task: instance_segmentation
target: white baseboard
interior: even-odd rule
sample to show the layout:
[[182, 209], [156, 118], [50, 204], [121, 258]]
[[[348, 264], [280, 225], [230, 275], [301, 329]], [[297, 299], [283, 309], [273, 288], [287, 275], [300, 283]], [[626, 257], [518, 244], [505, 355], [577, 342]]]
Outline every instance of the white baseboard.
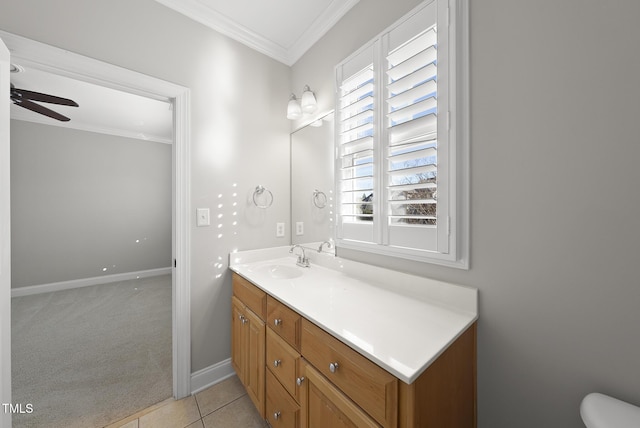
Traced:
[[169, 274], [173, 271], [171, 267], [162, 268], [133, 272], [116, 274], [66, 281], [38, 285], [15, 288], [11, 288], [11, 297], [17, 297], [50, 292], [109, 283], [141, 278], [157, 276]]
[[230, 357], [229, 358], [191, 374], [191, 386], [192, 394], [195, 394], [230, 377], [236, 374], [232, 366]]

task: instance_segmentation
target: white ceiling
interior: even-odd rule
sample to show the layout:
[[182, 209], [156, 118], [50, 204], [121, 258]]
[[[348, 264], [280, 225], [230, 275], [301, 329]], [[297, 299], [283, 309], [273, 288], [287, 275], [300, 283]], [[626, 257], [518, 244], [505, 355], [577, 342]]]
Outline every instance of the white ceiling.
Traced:
[[[346, 13], [360, 0], [156, 0], [156, 1], [287, 65], [292, 65]], [[39, 103], [70, 118], [70, 122], [61, 122], [14, 105], [10, 106], [12, 119], [22, 120], [165, 143], [172, 143], [172, 113], [169, 103], [147, 98], [27, 67], [18, 63], [23, 68], [22, 72], [11, 74], [11, 82], [18, 88], [72, 99], [79, 104], [78, 108], [43, 103]]]
[[39, 104], [70, 118], [70, 122], [61, 122], [13, 104], [11, 106], [11, 119], [21, 120], [94, 132], [172, 144], [173, 116], [170, 103], [140, 96], [31, 68], [23, 67], [23, 72], [11, 73], [11, 83], [18, 88], [71, 99], [77, 102], [80, 107], [72, 107], [40, 102]]
[[158, 2], [281, 62], [291, 66], [337, 22], [345, 14], [360, 0], [188, 0], [155, 0]]

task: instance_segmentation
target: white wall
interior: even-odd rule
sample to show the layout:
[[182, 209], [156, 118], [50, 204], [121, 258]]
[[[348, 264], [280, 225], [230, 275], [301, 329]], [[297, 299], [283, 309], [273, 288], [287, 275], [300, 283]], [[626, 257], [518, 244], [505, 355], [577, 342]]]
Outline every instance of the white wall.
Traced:
[[14, 120], [11, 124], [12, 248], [12, 288], [169, 267], [171, 263], [171, 145]]
[[[284, 109], [290, 92], [288, 67], [223, 36], [151, 0], [128, 1], [64, 0], [54, 2], [26, 1], [3, 3], [0, 24], [3, 30], [191, 88], [191, 136], [192, 140], [191, 191], [193, 219], [197, 207], [211, 208], [212, 227], [192, 228], [191, 253], [192, 368], [194, 372], [230, 358], [230, 275], [227, 269], [229, 251], [236, 249], [248, 249], [281, 245], [289, 242], [289, 234], [284, 238], [275, 238], [275, 222], [289, 223], [289, 124]], [[261, 183], [274, 193], [274, 204], [269, 210], [259, 210], [249, 203], [254, 188]]]
[[[471, 269], [464, 271], [342, 251], [342, 255], [430, 277], [479, 287], [480, 293], [480, 315], [478, 335], [478, 420], [480, 428], [544, 427], [581, 428], [578, 403], [590, 391], [606, 392], [640, 405], [640, 335], [640, 275], [638, 269], [640, 233], [640, 168], [636, 165], [640, 159], [640, 84], [639, 27], [640, 2], [629, 0], [609, 2], [581, 0], [531, 2], [524, 0], [471, 0]], [[307, 81], [314, 88], [332, 88], [333, 65], [419, 2], [411, 1], [392, 2], [398, 13], [388, 11], [391, 1], [361, 1], [348, 15], [293, 67], [294, 88]], [[370, 24], [378, 28], [365, 31], [358, 30]]]

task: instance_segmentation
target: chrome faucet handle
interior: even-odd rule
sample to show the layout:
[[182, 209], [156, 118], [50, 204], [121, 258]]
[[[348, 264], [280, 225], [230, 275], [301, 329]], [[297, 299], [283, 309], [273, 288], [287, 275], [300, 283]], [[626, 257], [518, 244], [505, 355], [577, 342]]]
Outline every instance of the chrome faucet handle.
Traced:
[[309, 260], [306, 256], [305, 251], [303, 247], [297, 244], [293, 245], [289, 251], [289, 253], [293, 253], [294, 249], [297, 247], [301, 249], [302, 253], [302, 254], [298, 255], [297, 262], [295, 263], [299, 266], [304, 267], [309, 267], [310, 265]]
[[326, 244], [328, 249], [332, 248], [332, 243], [329, 241], [325, 241], [321, 243], [317, 251], [319, 252], [317, 253], [321, 253], [324, 245]]
[[308, 258], [306, 257], [299, 256], [296, 264], [299, 266], [304, 267], [310, 267], [310, 263]]

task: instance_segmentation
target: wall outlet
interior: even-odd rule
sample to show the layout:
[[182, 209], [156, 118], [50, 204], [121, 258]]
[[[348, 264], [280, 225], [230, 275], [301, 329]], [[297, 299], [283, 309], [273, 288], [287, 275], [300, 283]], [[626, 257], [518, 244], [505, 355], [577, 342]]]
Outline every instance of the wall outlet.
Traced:
[[209, 208], [198, 208], [197, 211], [197, 227], [202, 227], [211, 225], [210, 224], [210, 212]]
[[285, 223], [276, 223], [276, 237], [284, 237], [285, 235]]
[[296, 222], [296, 235], [299, 236], [304, 235], [304, 223], [302, 222]]

